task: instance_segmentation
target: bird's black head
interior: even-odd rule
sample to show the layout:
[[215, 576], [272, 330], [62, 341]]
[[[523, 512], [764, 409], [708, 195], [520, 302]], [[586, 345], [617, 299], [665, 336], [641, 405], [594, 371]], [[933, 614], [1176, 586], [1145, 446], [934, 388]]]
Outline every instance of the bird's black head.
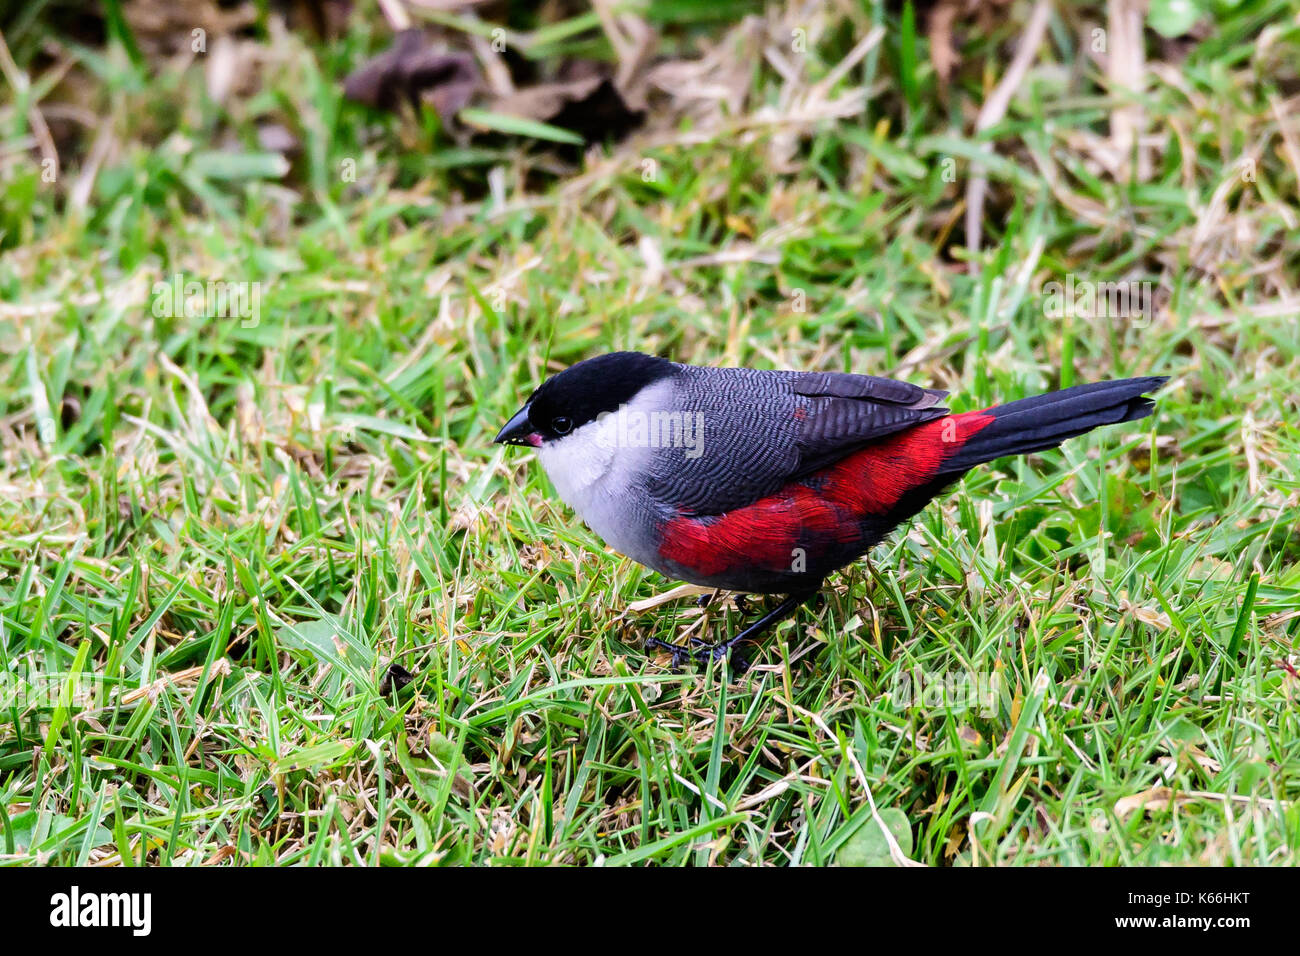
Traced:
[[665, 359], [636, 352], [617, 352], [591, 358], [578, 363], [550, 378], [534, 391], [525, 405], [506, 425], [496, 437], [496, 443], [537, 445], [566, 435], [606, 412], [615, 412], [647, 386], [676, 373], [678, 367]]

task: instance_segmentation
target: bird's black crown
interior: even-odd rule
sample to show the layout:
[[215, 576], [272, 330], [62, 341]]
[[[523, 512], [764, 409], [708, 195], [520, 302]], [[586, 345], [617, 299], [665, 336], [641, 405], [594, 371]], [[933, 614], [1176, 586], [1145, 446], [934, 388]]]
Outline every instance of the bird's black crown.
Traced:
[[530, 397], [528, 417], [534, 428], [547, 439], [559, 437], [595, 419], [604, 412], [614, 412], [647, 386], [675, 374], [679, 368], [673, 363], [658, 357], [635, 352], [616, 352], [581, 361], [544, 382]]

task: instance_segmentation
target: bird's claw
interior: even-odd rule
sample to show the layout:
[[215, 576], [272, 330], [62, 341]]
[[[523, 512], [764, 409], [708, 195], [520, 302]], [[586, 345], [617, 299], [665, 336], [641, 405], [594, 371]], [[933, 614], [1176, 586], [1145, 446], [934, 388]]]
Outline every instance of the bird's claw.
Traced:
[[710, 660], [717, 662], [726, 660], [730, 651], [730, 665], [734, 673], [741, 674], [748, 670], [750, 663], [738, 652], [732, 652], [733, 641], [710, 644], [696, 637], [690, 638], [688, 645], [678, 645], [656, 638], [646, 638], [646, 649], [665, 649], [671, 656], [671, 666], [674, 671], [680, 670], [687, 661], [703, 665]]
[[[742, 674], [749, 669], [749, 661], [735, 649], [744, 643], [752, 643], [776, 624], [790, 615], [815, 592], [811, 589], [792, 594], [774, 608], [766, 612], [761, 619], [747, 626], [737, 634], [724, 641], [713, 644], [709, 644], [693, 636], [685, 646], [672, 644], [657, 638], [647, 638], [645, 644], [646, 649], [664, 649], [672, 655], [672, 668], [678, 671], [688, 659], [697, 663], [706, 663], [710, 660], [721, 661], [730, 656], [730, 667], [734, 675]], [[742, 613], [748, 610], [747, 605], [741, 605]]]

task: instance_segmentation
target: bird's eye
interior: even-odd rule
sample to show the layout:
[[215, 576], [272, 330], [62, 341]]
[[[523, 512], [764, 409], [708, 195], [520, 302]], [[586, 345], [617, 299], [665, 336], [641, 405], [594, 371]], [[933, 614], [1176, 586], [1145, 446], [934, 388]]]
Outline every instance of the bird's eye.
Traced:
[[569, 417], [563, 416], [557, 416], [552, 421], [552, 430], [559, 435], [564, 435], [570, 432], [573, 427], [573, 422]]

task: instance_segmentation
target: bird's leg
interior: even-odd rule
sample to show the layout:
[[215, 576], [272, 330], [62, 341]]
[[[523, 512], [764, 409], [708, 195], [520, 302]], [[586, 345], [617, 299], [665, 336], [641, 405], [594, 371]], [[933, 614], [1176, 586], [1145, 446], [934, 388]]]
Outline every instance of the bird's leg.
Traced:
[[720, 593], [720, 589], [714, 589], [713, 591], [705, 592], [699, 595], [696, 602], [697, 606], [701, 608], [705, 608], [711, 605], [717, 598]]
[[[732, 648], [741, 643], [755, 640], [772, 627], [793, 613], [818, 591], [814, 588], [792, 594], [758, 620], [727, 640], [709, 644], [698, 638], [692, 638], [688, 646], [675, 645], [656, 638], [647, 638], [646, 649], [663, 649], [672, 654], [672, 667], [679, 667], [687, 658], [697, 662], [723, 659]], [[748, 669], [748, 662], [737, 653], [733, 653], [731, 661], [733, 669], [741, 673]]]

